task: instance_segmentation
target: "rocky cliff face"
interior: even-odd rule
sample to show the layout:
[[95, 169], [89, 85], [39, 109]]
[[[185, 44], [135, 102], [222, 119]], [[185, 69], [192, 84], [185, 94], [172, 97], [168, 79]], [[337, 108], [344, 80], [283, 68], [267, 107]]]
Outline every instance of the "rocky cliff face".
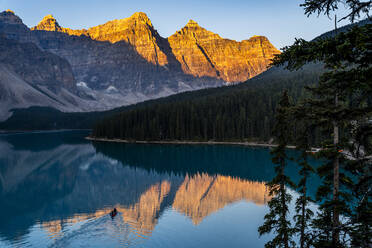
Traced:
[[196, 76], [208, 76], [222, 79], [228, 82], [242, 82], [262, 72], [266, 69], [274, 55], [280, 53], [269, 41], [266, 37], [260, 36], [255, 36], [247, 40], [240, 42], [221, 38], [218, 34], [213, 33], [201, 27], [195, 21], [191, 20], [186, 26], [168, 38], [170, 46], [177, 59], [180, 63], [184, 72]]
[[51, 15], [46, 15], [38, 25], [30, 29], [33, 30], [40, 30], [51, 31], [64, 32], [68, 33], [68, 29], [63, 29], [58, 23], [55, 18]]
[[26, 25], [24, 25], [21, 19], [17, 16], [16, 16], [14, 12], [10, 10], [6, 10], [8, 11], [0, 12], [0, 35], [7, 37], [5, 38], [16, 40], [22, 42], [32, 42], [37, 44], [38, 40], [32, 35], [29, 29]]
[[42, 51], [33, 43], [21, 43], [8, 39], [0, 37], [0, 63], [6, 65], [23, 78], [27, 82], [35, 87], [42, 86], [46, 86], [53, 91], [57, 91], [63, 88], [69, 89], [72, 92], [76, 90], [76, 85], [74, 76], [70, 64], [65, 60], [50, 52]]
[[108, 41], [112, 43], [123, 41], [132, 46], [146, 61], [156, 65], [171, 67], [175, 69], [182, 69], [183, 72], [197, 77], [209, 77], [221, 79], [227, 82], [242, 82], [262, 72], [266, 69], [274, 55], [280, 53], [269, 41], [266, 37], [260, 36], [254, 36], [250, 39], [239, 42], [232, 40], [222, 38], [218, 35], [203, 28], [191, 19], [186, 26], [167, 39], [162, 38], [154, 28], [150, 20], [145, 13], [139, 12], [128, 18], [119, 20], [114, 20], [87, 30], [74, 30], [60, 27], [57, 22], [51, 15], [47, 16], [35, 27], [31, 30], [39, 30], [63, 32], [72, 35], [85, 35], [93, 40], [102, 41]]
[[77, 97], [78, 91], [75, 79], [70, 64], [64, 59], [50, 52], [40, 50], [34, 43], [21, 43], [0, 36], [0, 120], [5, 119], [10, 115], [9, 110], [13, 108], [23, 108], [31, 106], [48, 106], [58, 108], [64, 111], [81, 111], [85, 108], [87, 111], [90, 107], [81, 103], [81, 97]]
[[106, 23], [92, 28], [80, 30], [74, 30], [61, 27], [52, 15], [46, 15], [39, 24], [30, 30], [38, 30], [62, 32], [70, 35], [74, 35], [78, 36], [83, 35], [97, 41], [108, 41], [111, 43], [115, 43], [123, 41], [131, 45], [146, 61], [156, 65], [164, 65], [168, 63], [167, 55], [164, 52], [160, 46], [162, 46], [163, 40], [154, 28], [150, 20], [147, 15], [141, 12], [137, 12], [128, 18], [110, 21]]

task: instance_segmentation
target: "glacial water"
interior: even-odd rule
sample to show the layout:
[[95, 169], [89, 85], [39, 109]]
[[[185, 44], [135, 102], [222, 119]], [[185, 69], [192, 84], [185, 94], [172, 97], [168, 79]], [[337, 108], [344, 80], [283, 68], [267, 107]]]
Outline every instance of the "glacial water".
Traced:
[[[257, 230], [268, 210], [267, 203], [270, 199], [265, 183], [271, 179], [274, 172], [269, 149], [237, 146], [217, 145], [161, 145], [108, 143], [87, 141], [83, 138], [88, 135], [88, 131], [66, 131], [24, 134], [0, 134], [0, 247], [198, 247], [263, 247], [271, 235], [259, 236]], [[286, 172], [298, 181], [297, 168], [291, 161]], [[112, 219], [108, 214], [115, 206], [119, 214]], [[311, 194], [315, 193], [316, 178], [311, 178]], [[296, 156], [296, 151], [289, 151], [291, 156]], [[296, 197], [296, 191], [289, 189], [292, 195]]]

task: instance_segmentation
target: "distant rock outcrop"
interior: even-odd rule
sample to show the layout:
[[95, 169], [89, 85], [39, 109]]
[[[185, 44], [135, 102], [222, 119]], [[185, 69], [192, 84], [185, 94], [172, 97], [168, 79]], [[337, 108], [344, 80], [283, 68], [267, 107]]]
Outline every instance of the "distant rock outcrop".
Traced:
[[8, 10], [5, 11], [1, 13], [0, 17], [0, 21], [3, 22], [10, 24], [23, 24], [22, 20], [17, 16], [15, 15], [14, 11], [8, 9]]
[[64, 31], [60, 26], [56, 20], [52, 15], [46, 15], [42, 20], [36, 27], [31, 28], [31, 30], [38, 30], [53, 31], [62, 32]]
[[184, 72], [197, 76], [207, 76], [220, 78], [228, 82], [242, 82], [266, 70], [270, 62], [274, 55], [280, 53], [269, 41], [266, 37], [260, 36], [255, 36], [247, 40], [240, 42], [221, 38], [220, 36], [201, 27], [195, 21], [191, 20], [186, 26], [168, 38], [169, 43], [177, 59], [181, 64]]

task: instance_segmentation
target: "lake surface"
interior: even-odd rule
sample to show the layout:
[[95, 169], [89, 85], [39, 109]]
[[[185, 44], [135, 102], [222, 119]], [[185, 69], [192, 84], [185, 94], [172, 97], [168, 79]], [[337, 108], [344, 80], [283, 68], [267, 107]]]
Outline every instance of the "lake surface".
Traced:
[[[269, 149], [218, 145], [161, 145], [90, 142], [83, 138], [88, 135], [88, 131], [66, 131], [41, 133], [0, 135], [0, 247], [179, 247], [263, 247], [270, 235], [259, 237], [257, 229], [263, 222], [263, 218], [268, 209], [266, 204], [270, 199], [265, 183], [271, 179], [274, 173]], [[290, 163], [287, 173], [298, 179], [295, 163]], [[108, 214], [115, 206], [120, 213], [112, 219]], [[313, 177], [311, 185], [317, 185], [317, 180]], [[289, 151], [291, 155], [296, 156], [296, 151]], [[310, 187], [311, 194], [315, 194], [315, 189]], [[289, 190], [295, 198], [295, 191]]]

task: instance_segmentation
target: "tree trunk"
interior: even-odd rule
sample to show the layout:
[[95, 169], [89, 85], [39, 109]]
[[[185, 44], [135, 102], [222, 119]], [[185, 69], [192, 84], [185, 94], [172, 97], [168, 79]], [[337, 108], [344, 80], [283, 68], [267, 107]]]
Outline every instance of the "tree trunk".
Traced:
[[[280, 184], [281, 199], [282, 209], [282, 216], [281, 218], [283, 222], [287, 221], [286, 220], [286, 211], [285, 206], [286, 208], [285, 193], [285, 185], [282, 179], [282, 181]], [[285, 231], [283, 239], [284, 241], [284, 246], [285, 248], [289, 248], [288, 235], [287, 231], [286, 233]], [[284, 158], [281, 162], [281, 175], [284, 176]], [[285, 223], [282, 223], [283, 226]]]
[[300, 241], [301, 248], [304, 248], [305, 246], [305, 218], [306, 218], [305, 214], [306, 196], [306, 180], [304, 184], [303, 193], [302, 211], [301, 215], [302, 214], [301, 226]]
[[[339, 158], [338, 154], [337, 154], [334, 160], [333, 165], [333, 199], [334, 203], [333, 208], [333, 228], [332, 239], [333, 247], [339, 247], [339, 232], [340, 234], [339, 225], [339, 217], [338, 204], [339, 196], [338, 198], [339, 188]], [[339, 135], [339, 129], [338, 125], [335, 120], [334, 125], [334, 145], [338, 153]], [[338, 102], [338, 97], [336, 94], [335, 99], [335, 105], [337, 108]]]

